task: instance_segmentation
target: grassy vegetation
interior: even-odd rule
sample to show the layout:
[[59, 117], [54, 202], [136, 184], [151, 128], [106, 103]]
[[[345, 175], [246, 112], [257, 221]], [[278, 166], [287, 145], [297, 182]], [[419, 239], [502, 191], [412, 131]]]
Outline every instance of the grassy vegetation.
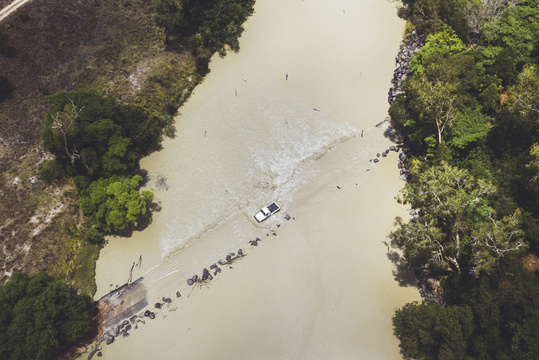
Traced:
[[173, 43], [165, 44], [166, 35], [164, 29], [154, 25], [152, 2], [140, 0], [128, 0], [120, 2], [80, 2], [75, 4], [66, 0], [34, 0], [0, 23], [0, 77], [4, 96], [0, 100], [0, 193], [3, 205], [0, 214], [0, 235], [4, 245], [0, 252], [0, 283], [5, 283], [13, 271], [23, 271], [32, 274], [44, 271], [69, 282], [86, 294], [95, 293], [94, 274], [95, 262], [101, 245], [87, 241], [82, 233], [86, 222], [77, 204], [78, 198], [72, 179], [66, 178], [46, 182], [38, 176], [41, 164], [50, 159], [50, 155], [42, 147], [40, 137], [48, 105], [47, 96], [57, 92], [93, 88], [105, 95], [111, 95], [121, 104], [141, 105], [152, 115], [159, 116], [167, 134], [174, 134], [172, 116], [203, 77], [205, 69], [197, 69], [195, 58], [178, 37]]

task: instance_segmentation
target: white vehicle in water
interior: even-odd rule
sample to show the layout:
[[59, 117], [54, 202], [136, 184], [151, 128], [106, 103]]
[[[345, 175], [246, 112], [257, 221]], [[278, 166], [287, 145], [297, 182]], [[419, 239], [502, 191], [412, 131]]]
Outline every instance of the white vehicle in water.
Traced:
[[254, 217], [259, 223], [265, 220], [275, 213], [279, 211], [280, 207], [274, 202], [261, 209]]

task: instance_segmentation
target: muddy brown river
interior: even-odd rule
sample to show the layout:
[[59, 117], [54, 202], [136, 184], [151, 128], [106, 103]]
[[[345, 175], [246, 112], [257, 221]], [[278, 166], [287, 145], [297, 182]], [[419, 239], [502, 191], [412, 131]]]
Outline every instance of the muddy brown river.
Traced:
[[[157, 311], [157, 318], [130, 332], [131, 336], [104, 347], [103, 356], [109, 359], [212, 359], [400, 359], [397, 339], [392, 334], [391, 316], [396, 308], [419, 297], [414, 287], [402, 287], [395, 281], [384, 241], [393, 228], [396, 216], [406, 218], [406, 210], [393, 199], [404, 183], [399, 180], [396, 152], [376, 164], [369, 161], [392, 144], [384, 135], [385, 126], [375, 126], [387, 118], [387, 95], [404, 24], [396, 15], [396, 3], [382, 0], [257, 0], [253, 16], [246, 22], [238, 53], [212, 59], [210, 73], [179, 112], [176, 120], [177, 138], [165, 140], [162, 150], [142, 160], [141, 167], [147, 170], [161, 211], [154, 213], [151, 225], [129, 238], [110, 238], [97, 263], [97, 299], [127, 281], [134, 262], [133, 280], [143, 275], [150, 305], [167, 295], [173, 301]], [[208, 285], [188, 287], [186, 280], [241, 247], [247, 256], [222, 269]], [[259, 225], [252, 216], [263, 206], [275, 201], [281, 206], [281, 211]], [[255, 248], [248, 243], [257, 237], [262, 239]]]

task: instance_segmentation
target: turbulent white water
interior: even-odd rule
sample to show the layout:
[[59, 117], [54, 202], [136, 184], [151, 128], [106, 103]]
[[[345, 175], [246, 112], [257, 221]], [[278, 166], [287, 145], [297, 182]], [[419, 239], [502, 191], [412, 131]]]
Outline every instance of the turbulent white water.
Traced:
[[[232, 103], [226, 112], [211, 105], [198, 110], [197, 119], [212, 126], [208, 131], [205, 125], [189, 139], [180, 135], [178, 141], [197, 148], [197, 152], [184, 160], [180, 155], [175, 163], [178, 178], [167, 180], [171, 187], [165, 192], [156, 194], [160, 200], [165, 197], [170, 200], [166, 205], [174, 206], [173, 201], [182, 205], [174, 219], [170, 219], [162, 229], [161, 244], [165, 258], [194, 241], [209, 230], [239, 211], [256, 226], [252, 215], [265, 204], [274, 200], [282, 204], [290, 203], [294, 194], [306, 180], [315, 176], [314, 162], [332, 148], [356, 135], [358, 131], [347, 124], [335, 124], [323, 113], [289, 98], [278, 96], [266, 100], [261, 91], [248, 92], [236, 98], [231, 87]], [[170, 174], [169, 165], [162, 172]], [[249, 89], [247, 84], [242, 89]]]
[[[151, 302], [179, 291], [190, 292], [184, 280], [238, 248], [244, 248], [249, 256], [215, 279], [207, 292], [194, 292], [191, 298], [182, 297], [176, 311], [163, 314], [162, 331], [152, 325], [151, 343], [157, 342], [167, 358], [179, 350], [189, 359], [206, 359], [223, 352], [236, 359], [359, 358], [357, 354], [374, 354], [372, 358], [394, 358], [398, 352], [389, 322], [394, 308], [414, 295], [392, 282], [391, 267], [382, 244], [396, 215], [403, 215], [392, 198], [400, 185], [394, 154], [375, 167], [369, 160], [391, 144], [375, 126], [387, 117], [387, 95], [403, 23], [397, 19], [394, 4], [381, 0], [257, 0], [254, 15], [245, 24], [240, 53], [212, 59], [211, 72], [180, 111], [176, 124], [178, 137], [164, 141], [163, 150], [141, 161], [163, 210], [154, 214], [149, 227], [127, 239], [112, 238], [101, 254], [97, 269], [98, 297], [126, 282], [132, 264], [142, 258], [142, 265], [135, 267], [133, 278], [144, 276]], [[106, 348], [113, 358], [148, 358], [149, 345], [141, 339]], [[204, 338], [218, 321], [234, 321], [238, 329], [228, 329], [214, 349], [204, 347]], [[259, 225], [252, 217], [261, 207], [273, 201], [278, 201], [282, 211]], [[239, 351], [236, 347], [246, 335], [253, 342]], [[258, 248], [250, 247], [247, 241], [259, 237], [264, 239]], [[282, 218], [287, 212], [298, 219], [288, 222]], [[201, 344], [201, 348], [186, 350], [187, 343]], [[168, 187], [157, 187], [158, 180], [165, 178]], [[354, 343], [351, 334], [366, 340]], [[234, 312], [233, 320], [225, 317]]]

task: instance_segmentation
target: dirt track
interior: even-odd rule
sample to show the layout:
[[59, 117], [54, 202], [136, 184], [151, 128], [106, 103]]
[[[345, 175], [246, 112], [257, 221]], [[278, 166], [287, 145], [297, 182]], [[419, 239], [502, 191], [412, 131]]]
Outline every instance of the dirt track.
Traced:
[[29, 1], [30, 0], [15, 0], [9, 5], [4, 8], [5, 9], [0, 10], [0, 21], [4, 20], [9, 15], [20, 7]]

